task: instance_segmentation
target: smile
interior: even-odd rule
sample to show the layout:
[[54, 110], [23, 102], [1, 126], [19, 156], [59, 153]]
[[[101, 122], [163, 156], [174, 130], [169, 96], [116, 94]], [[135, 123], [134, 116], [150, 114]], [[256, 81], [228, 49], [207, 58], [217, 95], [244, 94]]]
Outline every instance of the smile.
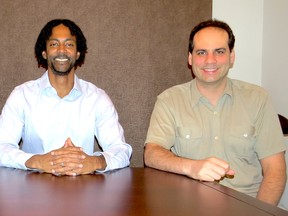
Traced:
[[212, 73], [217, 71], [217, 68], [205, 68], [202, 70], [208, 73]]
[[60, 62], [64, 62], [69, 60], [66, 58], [56, 58], [55, 60]]

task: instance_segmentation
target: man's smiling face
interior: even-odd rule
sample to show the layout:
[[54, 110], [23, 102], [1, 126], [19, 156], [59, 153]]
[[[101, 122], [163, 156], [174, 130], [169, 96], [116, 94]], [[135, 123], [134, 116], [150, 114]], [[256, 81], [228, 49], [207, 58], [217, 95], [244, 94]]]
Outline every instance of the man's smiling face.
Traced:
[[47, 59], [48, 65], [48, 70], [50, 70], [56, 75], [62, 76], [67, 75], [74, 69], [75, 63], [79, 57], [81, 53], [77, 52], [76, 37], [71, 35], [70, 29], [62, 24], [59, 25], [54, 27], [52, 31], [52, 34], [49, 39], [46, 43], [46, 50], [42, 54], [45, 59]]

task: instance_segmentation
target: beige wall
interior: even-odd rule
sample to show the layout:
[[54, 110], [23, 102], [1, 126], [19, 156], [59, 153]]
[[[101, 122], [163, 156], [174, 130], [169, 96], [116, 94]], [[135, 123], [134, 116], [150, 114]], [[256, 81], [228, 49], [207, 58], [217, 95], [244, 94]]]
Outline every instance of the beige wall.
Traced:
[[288, 31], [287, 21], [288, 19], [288, 0], [272, 0], [274, 1], [264, 0], [264, 12], [263, 45], [263, 49], [262, 66], [263, 70], [262, 77], [262, 84], [264, 88], [266, 88], [272, 97], [276, 107], [277, 112], [287, 117], [288, 119], [288, 99], [287, 94], [288, 90], [288, 86], [287, 82], [288, 78], [287, 64], [288, 60], [287, 56], [288, 44], [287, 45]]
[[288, 0], [240, 0], [213, 0], [212, 16], [226, 21], [230, 24], [233, 29], [236, 36], [235, 51], [236, 49], [236, 61], [234, 66], [230, 73], [230, 77], [243, 80], [260, 85], [268, 91], [274, 103], [277, 112], [282, 115], [288, 117], [288, 101], [287, 97], [288, 87], [287, 83], [288, 77], [288, 73], [286, 72], [287, 56], [286, 52], [288, 45], [286, 42], [288, 35], [288, 27], [286, 23], [288, 18]]
[[143, 166], [143, 146], [151, 112], [157, 95], [165, 89], [171, 86], [191, 79], [190, 72], [187, 67], [187, 53], [188, 39], [191, 28], [197, 23], [212, 16], [212, 0], [122, 0], [85, 0], [81, 1], [75, 0], [56, 0], [48, 1], [26, 0], [1, 0], [0, 15], [1, 32], [0, 37], [1, 48], [0, 53], [1, 58], [0, 63], [0, 109], [2, 107], [9, 94], [15, 86], [28, 80], [35, 79], [42, 75], [43, 69], [38, 67], [33, 52], [35, 41], [41, 29], [49, 20], [57, 18], [67, 18], [76, 22], [84, 32], [88, 42], [88, 52], [85, 64], [77, 72], [78, 76], [91, 82], [104, 89], [109, 94], [117, 109], [120, 117], [120, 121], [124, 128], [126, 141], [132, 145], [134, 152], [132, 158], [132, 166]]
[[213, 18], [216, 18], [224, 21], [228, 23], [232, 29], [235, 35], [235, 50], [236, 56], [235, 63], [233, 67], [229, 73], [229, 77], [245, 81], [259, 85], [261, 85], [262, 73], [262, 46], [263, 38], [262, 40], [263, 30], [263, 0], [217, 0], [213, 0], [213, 5], [212, 14]]

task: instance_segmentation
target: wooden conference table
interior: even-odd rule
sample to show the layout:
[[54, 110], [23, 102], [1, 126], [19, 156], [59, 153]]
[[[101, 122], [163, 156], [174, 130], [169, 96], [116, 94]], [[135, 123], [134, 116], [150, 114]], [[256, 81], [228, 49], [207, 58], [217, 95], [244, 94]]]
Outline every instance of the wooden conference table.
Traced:
[[122, 216], [133, 215], [137, 216], [148, 215], [167, 216], [171, 215], [180, 216], [184, 215], [207, 216], [223, 216], [227, 215], [232, 216], [245, 216], [288, 215], [288, 212], [276, 207], [269, 205], [243, 194], [222, 186], [217, 183], [207, 183], [195, 181], [184, 176], [177, 175], [148, 168], [126, 168], [102, 174], [85, 175], [76, 177], [62, 176], [58, 177], [50, 174], [43, 174], [32, 172], [7, 168], [0, 168], [0, 216], [9, 216], [20, 215], [25, 216], [60, 215], [67, 216], [74, 215], [81, 216], [100, 215], [111, 216], [109, 215]]

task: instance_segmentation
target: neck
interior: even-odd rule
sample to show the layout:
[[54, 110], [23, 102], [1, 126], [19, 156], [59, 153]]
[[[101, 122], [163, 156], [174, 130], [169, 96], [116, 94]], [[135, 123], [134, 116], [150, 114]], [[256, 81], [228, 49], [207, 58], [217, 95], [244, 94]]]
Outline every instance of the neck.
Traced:
[[72, 71], [67, 75], [62, 76], [56, 75], [52, 72], [53, 71], [48, 70], [48, 74], [49, 80], [51, 84], [56, 90], [59, 97], [62, 98], [69, 94], [72, 89], [74, 85], [74, 71]]
[[198, 80], [196, 80], [196, 84], [199, 91], [205, 98], [207, 98], [210, 103], [214, 106], [216, 106], [221, 96], [222, 96], [227, 84], [227, 78], [221, 81], [223, 82], [215, 83], [204, 83]]

